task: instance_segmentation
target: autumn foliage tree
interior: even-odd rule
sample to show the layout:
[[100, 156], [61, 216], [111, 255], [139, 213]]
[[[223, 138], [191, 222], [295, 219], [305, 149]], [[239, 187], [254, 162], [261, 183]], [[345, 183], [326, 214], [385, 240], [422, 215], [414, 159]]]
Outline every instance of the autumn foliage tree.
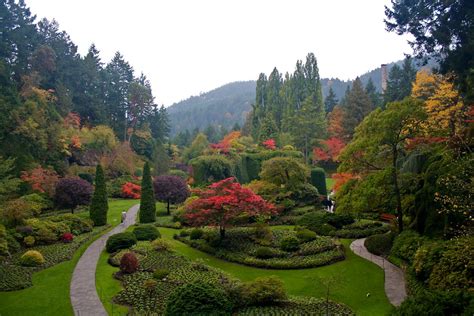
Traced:
[[193, 201], [186, 206], [186, 210], [185, 217], [192, 226], [200, 226], [209, 225], [219, 227], [220, 237], [224, 239], [226, 229], [234, 225], [237, 219], [243, 216], [269, 216], [277, 213], [276, 209], [274, 205], [265, 201], [262, 197], [256, 194], [248, 188], [244, 188], [232, 177], [212, 184], [206, 190], [195, 190], [194, 192], [199, 198]]
[[170, 213], [170, 204], [175, 204], [184, 202], [189, 196], [190, 192], [185, 180], [178, 176], [164, 175], [166, 176], [159, 176], [155, 179], [154, 184], [155, 198], [160, 201], [167, 203], [167, 210], [168, 216]]
[[330, 161], [337, 162], [339, 161], [338, 157], [341, 152], [345, 147], [345, 143], [341, 139], [336, 137], [333, 137], [328, 139], [321, 142], [322, 146], [313, 148], [313, 162], [322, 161]]
[[122, 191], [122, 196], [123, 198], [140, 199], [141, 195], [141, 186], [133, 183], [131, 182], [127, 182], [123, 184], [121, 189]]
[[85, 205], [89, 204], [92, 195], [93, 189], [92, 185], [84, 179], [73, 177], [75, 178], [64, 178], [59, 181], [56, 186], [54, 199], [56, 206], [70, 209], [73, 214], [75, 209], [79, 205]]
[[42, 193], [46, 193], [49, 197], [53, 197], [54, 195], [56, 185], [59, 181], [59, 177], [57, 173], [53, 170], [48, 168], [43, 168], [40, 166], [28, 171], [23, 171], [21, 174], [21, 179], [26, 182], [31, 186], [32, 190], [38, 192]]

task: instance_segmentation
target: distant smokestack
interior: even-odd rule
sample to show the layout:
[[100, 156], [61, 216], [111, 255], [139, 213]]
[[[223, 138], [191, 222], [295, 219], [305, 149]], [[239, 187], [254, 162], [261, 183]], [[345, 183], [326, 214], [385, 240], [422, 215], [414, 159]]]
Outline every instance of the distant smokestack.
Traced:
[[381, 64], [381, 82], [382, 92], [386, 92], [385, 91], [387, 87], [387, 64]]

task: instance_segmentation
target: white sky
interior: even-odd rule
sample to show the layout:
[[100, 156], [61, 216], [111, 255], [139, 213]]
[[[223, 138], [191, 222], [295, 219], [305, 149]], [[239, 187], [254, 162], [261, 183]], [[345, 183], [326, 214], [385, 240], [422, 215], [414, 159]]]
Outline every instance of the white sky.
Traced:
[[405, 37], [386, 32], [384, 25], [384, 4], [388, 5], [390, 0], [286, 0], [170, 0], [166, 1], [138, 0], [129, 1], [119, 0], [25, 0], [27, 4], [38, 18], [57, 19], [61, 29], [68, 33], [83, 56], [92, 42], [101, 52], [102, 60], [107, 63], [118, 49], [136, 70], [136, 75], [143, 71], [151, 81], [157, 103], [167, 106], [193, 95], [208, 91], [230, 82], [244, 80], [256, 80], [260, 72], [270, 73], [275, 66], [282, 72], [293, 71], [297, 59], [304, 59], [308, 52], [314, 52], [317, 58], [321, 77], [337, 77], [344, 80], [353, 78], [377, 67], [381, 64], [401, 59], [411, 51]]

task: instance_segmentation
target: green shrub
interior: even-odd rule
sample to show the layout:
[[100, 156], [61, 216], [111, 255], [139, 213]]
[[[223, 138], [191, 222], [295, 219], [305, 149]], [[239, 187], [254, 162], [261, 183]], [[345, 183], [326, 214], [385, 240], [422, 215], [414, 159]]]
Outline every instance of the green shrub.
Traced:
[[474, 315], [474, 297], [471, 292], [459, 291], [443, 292], [422, 291], [413, 296], [409, 296], [401, 305], [400, 307], [392, 311], [391, 316], [397, 316], [415, 315], [422, 316], [433, 316], [456, 315]]
[[299, 241], [297, 238], [292, 236], [288, 236], [288, 237], [283, 238], [280, 244], [280, 249], [281, 249], [285, 251], [295, 251], [299, 249]]
[[189, 162], [192, 167], [193, 173], [193, 177], [196, 185], [203, 185], [225, 179], [234, 175], [234, 166], [230, 160], [220, 155], [213, 155], [209, 156], [200, 156], [193, 159]]
[[348, 214], [327, 213], [326, 212], [327, 222], [327, 223], [333, 226], [337, 229], [339, 229], [347, 225], [353, 224], [355, 221], [352, 215]]
[[156, 227], [150, 224], [151, 225], [141, 225], [134, 228], [133, 233], [136, 237], [137, 240], [147, 240], [149, 241], [154, 240], [162, 236], [160, 234]]
[[195, 240], [200, 239], [203, 237], [204, 233], [202, 229], [196, 228], [192, 230], [189, 236], [191, 240]]
[[186, 237], [190, 235], [190, 231], [185, 229], [184, 229], [180, 231], [179, 236], [182, 237]]
[[165, 315], [170, 316], [195, 315], [231, 315], [233, 306], [229, 300], [226, 293], [207, 283], [203, 283], [202, 281], [197, 281], [177, 288], [172, 293], [167, 299]]
[[177, 169], [172, 169], [168, 171], [168, 175], [179, 176], [181, 178], [185, 180], [187, 180], [188, 176], [189, 175], [185, 172], [181, 170]]
[[300, 229], [302, 230], [298, 230], [296, 234], [297, 238], [303, 242], [308, 242], [313, 240], [317, 238], [317, 234], [314, 232], [308, 229]]
[[254, 281], [245, 283], [242, 287], [242, 301], [248, 305], [255, 306], [263, 306], [272, 304], [277, 301], [286, 299], [287, 295], [285, 291], [283, 282], [275, 276], [270, 276], [268, 277], [264, 277], [256, 278]]
[[137, 243], [137, 241], [136, 237], [133, 233], [129, 232], [122, 232], [124, 233], [120, 233], [110, 236], [108, 239], [106, 243], [106, 248], [107, 252], [112, 253], [117, 251], [117, 250], [129, 248]]
[[165, 269], [156, 269], [153, 273], [153, 278], [158, 280], [162, 280], [169, 274], [169, 270]]
[[90, 219], [85, 219], [78, 216], [74, 214], [61, 214], [63, 215], [51, 216], [53, 217], [48, 217], [48, 221], [49, 220], [56, 223], [60, 222], [68, 226], [70, 231], [72, 232], [74, 231], [78, 233], [76, 234], [83, 234], [81, 233], [91, 232], [93, 228], [93, 221]]
[[428, 280], [434, 267], [440, 260], [443, 253], [445, 249], [445, 242], [433, 242], [431, 243], [426, 243], [419, 247], [414, 256], [413, 264], [412, 266], [417, 279], [424, 281]]
[[322, 195], [326, 196], [327, 194], [326, 181], [326, 175], [324, 169], [320, 168], [313, 168], [311, 171], [310, 180], [311, 184], [315, 187], [317, 188], [319, 194]]
[[423, 244], [424, 240], [419, 234], [414, 231], [410, 230], [405, 230], [394, 239], [393, 245], [391, 250], [391, 254], [394, 255], [411, 263], [418, 248]]
[[349, 225], [354, 223], [355, 221], [352, 215], [348, 214], [340, 214], [324, 212], [320, 211], [310, 212], [305, 214], [298, 220], [297, 224], [305, 227], [314, 231], [319, 227], [320, 227], [324, 224], [329, 224], [337, 229], [341, 229], [344, 226]]
[[33, 267], [41, 265], [45, 263], [45, 260], [42, 254], [38, 251], [32, 250], [30, 250], [26, 252], [20, 257], [20, 264], [24, 266], [28, 266]]
[[266, 259], [271, 258], [274, 256], [274, 252], [270, 248], [266, 247], [260, 247], [256, 249], [255, 253], [255, 257], [262, 259]]
[[6, 227], [0, 224], [0, 257], [3, 256], [8, 255], [9, 250], [8, 246], [7, 233], [5, 228]]
[[329, 224], [325, 223], [326, 224], [320, 224], [322, 225], [312, 227], [312, 230], [318, 234], [321, 235], [325, 235], [327, 236], [332, 234], [336, 229], [335, 227]]
[[28, 247], [32, 247], [35, 243], [35, 238], [32, 236], [25, 236], [23, 240], [24, 244]]
[[366, 238], [364, 244], [368, 251], [376, 255], [382, 255], [384, 256], [389, 254], [392, 246], [392, 237], [388, 234], [376, 234], [378, 235], [373, 235]]
[[168, 240], [164, 239], [155, 239], [157, 240], [153, 240], [151, 244], [152, 248], [157, 251], [167, 251], [171, 249], [172, 247], [172, 245]]
[[474, 260], [474, 237], [471, 236], [449, 240], [446, 244], [446, 249], [442, 254], [438, 264], [434, 265], [433, 270], [429, 278], [429, 284], [430, 288], [442, 290], [471, 289], [474, 287]]

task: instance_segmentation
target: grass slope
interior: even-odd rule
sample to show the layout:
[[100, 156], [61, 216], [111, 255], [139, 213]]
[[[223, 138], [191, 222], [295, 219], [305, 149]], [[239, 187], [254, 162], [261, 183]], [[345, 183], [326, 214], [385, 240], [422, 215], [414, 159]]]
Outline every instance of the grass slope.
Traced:
[[[69, 294], [70, 283], [73, 271], [80, 257], [87, 248], [91, 241], [84, 245], [77, 251], [72, 260], [61, 263], [55, 266], [41, 271], [33, 275], [33, 286], [29, 288], [17, 291], [7, 292], [0, 292], [0, 315], [5, 316], [13, 315], [17, 316], [40, 315], [44, 316], [51, 315], [74, 315], [70, 301]], [[123, 210], [126, 210], [137, 203], [137, 200], [109, 200], [108, 222], [114, 226], [120, 223], [120, 215]], [[88, 216], [88, 213], [82, 213], [82, 216]]]

